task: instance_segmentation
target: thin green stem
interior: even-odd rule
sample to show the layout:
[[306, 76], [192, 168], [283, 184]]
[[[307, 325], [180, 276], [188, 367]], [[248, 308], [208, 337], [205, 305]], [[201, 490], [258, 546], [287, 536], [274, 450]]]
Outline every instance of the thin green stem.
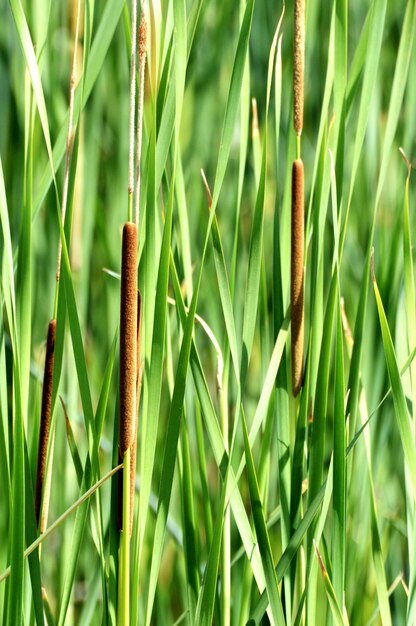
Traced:
[[123, 496], [122, 519], [122, 527], [120, 543], [120, 565], [119, 570], [118, 595], [117, 626], [130, 626], [129, 618], [130, 600], [129, 575], [130, 565], [129, 545], [130, 541], [129, 527], [130, 513], [130, 448], [128, 448], [124, 456], [123, 465]]

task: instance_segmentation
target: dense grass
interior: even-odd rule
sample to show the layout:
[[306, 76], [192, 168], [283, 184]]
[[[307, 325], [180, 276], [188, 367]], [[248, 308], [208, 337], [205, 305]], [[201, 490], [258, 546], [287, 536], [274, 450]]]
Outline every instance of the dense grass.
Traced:
[[[416, 149], [416, 2], [386, 0], [307, 2], [303, 128], [300, 141], [293, 126], [294, 3], [239, 1], [180, 0], [144, 3], [148, 32], [144, 93], [140, 88], [140, 64], [136, 68], [136, 102], [143, 95], [143, 134], [140, 165], [140, 192], [129, 193], [130, 96], [131, 4], [120, 0], [63, 2], [9, 0], [0, 5], [0, 215], [1, 219], [0, 434], [0, 622], [6, 624], [177, 624], [399, 624], [416, 624], [416, 315], [412, 236], [415, 231], [414, 180], [410, 165]], [[138, 284], [141, 294], [140, 360], [137, 373], [138, 435], [133, 527], [130, 542], [120, 533], [119, 372], [121, 235], [123, 224], [134, 215], [138, 198]], [[305, 238], [303, 387], [293, 398], [290, 304], [292, 162], [301, 157], [305, 170]], [[56, 320], [50, 431], [42, 493], [48, 519], [41, 536], [34, 511], [47, 328], [51, 318]], [[61, 247], [60, 277], [56, 282], [57, 254]], [[71, 75], [76, 88], [71, 106]], [[122, 515], [126, 529], [128, 505]]]

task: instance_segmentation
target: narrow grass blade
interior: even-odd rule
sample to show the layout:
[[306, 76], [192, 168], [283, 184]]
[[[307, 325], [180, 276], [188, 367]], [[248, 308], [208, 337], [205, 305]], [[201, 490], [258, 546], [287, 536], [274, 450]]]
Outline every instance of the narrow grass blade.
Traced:
[[263, 510], [252, 454], [250, 447], [245, 419], [243, 411], [242, 418], [246, 464], [253, 517], [265, 576], [267, 593], [273, 619], [273, 623], [280, 626], [285, 626], [285, 620], [281, 600], [279, 595], [277, 578], [273, 562], [273, 558], [269, 536], [266, 525]]
[[222, 485], [220, 502], [217, 512], [217, 517], [213, 531], [212, 541], [209, 556], [205, 570], [204, 578], [198, 602], [195, 619], [196, 626], [211, 626], [213, 621], [214, 605], [217, 583], [221, 545], [223, 530], [228, 478], [228, 470]]
[[347, 509], [346, 494], [346, 430], [344, 408], [345, 399], [344, 382], [343, 341], [340, 305], [338, 292], [337, 302], [336, 321], [335, 375], [334, 422], [333, 467], [333, 511], [332, 534], [332, 578], [335, 595], [341, 607], [344, 602], [346, 549], [346, 513]]
[[348, 622], [344, 617], [330, 579], [327, 571], [325, 567], [321, 556], [316, 545], [315, 544], [315, 548], [319, 563], [324, 582], [325, 589], [327, 597], [333, 618], [336, 626], [347, 626]]
[[374, 273], [373, 259], [372, 262], [372, 274], [373, 284], [379, 318], [387, 367], [391, 386], [396, 419], [399, 430], [406, 465], [409, 472], [413, 498], [414, 502], [416, 499], [416, 451], [412, 434], [409, 412], [407, 406], [393, 344], [386, 316]]

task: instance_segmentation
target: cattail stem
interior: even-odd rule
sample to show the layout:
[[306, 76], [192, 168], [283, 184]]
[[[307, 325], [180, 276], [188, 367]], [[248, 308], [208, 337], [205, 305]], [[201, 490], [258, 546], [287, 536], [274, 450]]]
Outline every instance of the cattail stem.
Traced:
[[[41, 513], [42, 494], [44, 485], [47, 461], [47, 454], [50, 431], [52, 399], [52, 390], [56, 328], [56, 320], [51, 320], [48, 327], [45, 361], [41, 408], [40, 425], [35, 491], [35, 511], [36, 521], [42, 532], [45, 522]], [[45, 511], [45, 503], [43, 508]]]
[[292, 215], [291, 238], [291, 326], [292, 348], [292, 380], [293, 396], [297, 396], [301, 388], [303, 380], [304, 323], [304, 170], [302, 160], [298, 159], [293, 162], [292, 177]]
[[305, 48], [305, 0], [295, 0], [294, 9], [294, 53], [293, 76], [294, 102], [294, 126], [296, 134], [300, 136], [302, 132], [303, 126], [304, 92], [304, 70]]

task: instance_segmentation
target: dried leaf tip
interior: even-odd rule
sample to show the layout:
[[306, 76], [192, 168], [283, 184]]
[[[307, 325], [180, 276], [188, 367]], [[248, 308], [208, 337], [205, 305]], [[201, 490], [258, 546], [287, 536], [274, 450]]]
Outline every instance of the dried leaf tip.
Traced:
[[209, 211], [211, 211], [212, 203], [212, 196], [209, 185], [207, 181], [205, 173], [202, 167], [200, 171], [204, 186], [207, 198], [208, 207]]
[[412, 163], [409, 160], [404, 151], [402, 147], [399, 147], [399, 151], [406, 165], [408, 173], [408, 178], [410, 177], [411, 171], [413, 167]]
[[294, 54], [293, 77], [294, 101], [294, 125], [295, 131], [298, 136], [302, 134], [303, 124], [304, 94], [304, 70], [305, 48], [305, 0], [295, 0], [294, 17]]
[[319, 551], [316, 543], [314, 539], [314, 546], [318, 561], [321, 571], [324, 576], [327, 576], [327, 571], [325, 565], [324, 565], [322, 557]]

